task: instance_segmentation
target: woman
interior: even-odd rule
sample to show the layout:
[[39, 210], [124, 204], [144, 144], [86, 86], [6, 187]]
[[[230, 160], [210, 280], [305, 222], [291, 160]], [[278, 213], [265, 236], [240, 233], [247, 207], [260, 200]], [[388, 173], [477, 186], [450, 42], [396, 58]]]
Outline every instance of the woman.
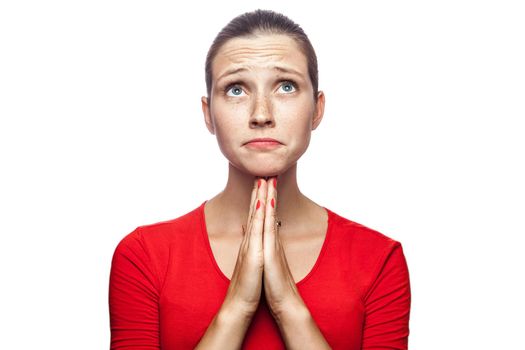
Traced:
[[229, 162], [228, 180], [224, 190], [192, 211], [176, 219], [137, 228], [120, 242], [113, 257], [109, 295], [112, 349], [330, 349], [406, 349], [409, 331], [410, 295], [409, 275], [401, 244], [373, 230], [349, 220], [312, 201], [299, 191], [296, 176], [297, 162], [308, 146], [312, 130], [316, 129], [323, 117], [325, 97], [318, 89], [316, 56], [313, 48], [301, 28], [286, 17], [275, 12], [259, 10], [236, 17], [219, 33], [209, 51], [206, 62], [207, 97], [201, 98], [206, 127], [216, 136], [220, 149]]

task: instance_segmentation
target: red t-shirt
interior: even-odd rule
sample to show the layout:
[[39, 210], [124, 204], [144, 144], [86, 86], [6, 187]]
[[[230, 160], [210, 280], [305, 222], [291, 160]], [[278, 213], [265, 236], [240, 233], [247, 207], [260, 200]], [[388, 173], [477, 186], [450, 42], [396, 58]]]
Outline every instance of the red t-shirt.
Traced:
[[[111, 331], [111, 349], [194, 349], [222, 304], [230, 281], [219, 268], [211, 249], [204, 218], [204, 201], [199, 207], [176, 219], [139, 227], [122, 239], [114, 251], [109, 284], [109, 304]], [[324, 243], [314, 266], [307, 276], [296, 284], [302, 298], [319, 328], [332, 349], [368, 350], [377, 349], [407, 349], [411, 298], [409, 274], [401, 244], [376, 231], [353, 222], [325, 208], [328, 214], [328, 227]], [[285, 349], [279, 330], [263, 298], [244, 339], [243, 349]]]

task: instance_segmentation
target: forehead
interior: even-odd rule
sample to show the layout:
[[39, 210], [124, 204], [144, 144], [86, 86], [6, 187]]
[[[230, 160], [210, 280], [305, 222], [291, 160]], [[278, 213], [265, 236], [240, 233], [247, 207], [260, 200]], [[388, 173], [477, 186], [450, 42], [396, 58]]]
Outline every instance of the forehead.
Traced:
[[214, 60], [212, 69], [214, 78], [216, 80], [229, 71], [239, 68], [245, 68], [249, 70], [253, 70], [271, 68], [275, 66], [281, 66], [284, 68], [290, 68], [306, 76], [308, 74], [306, 58], [297, 42], [289, 36], [280, 34], [265, 34], [256, 36], [234, 38], [227, 41], [219, 50]]

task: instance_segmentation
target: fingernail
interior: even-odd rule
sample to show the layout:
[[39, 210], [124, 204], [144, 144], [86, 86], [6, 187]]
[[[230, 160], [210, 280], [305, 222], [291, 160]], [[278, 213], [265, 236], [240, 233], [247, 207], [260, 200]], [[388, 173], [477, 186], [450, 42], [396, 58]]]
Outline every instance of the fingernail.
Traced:
[[259, 180], [258, 178], [258, 188], [260, 188], [261, 182], [260, 178]]
[[271, 205], [273, 209], [274, 207], [274, 198], [271, 199]]
[[277, 180], [275, 177], [273, 181], [274, 188], [278, 187], [277, 186]]
[[260, 201], [258, 200], [257, 202], [256, 209], [259, 209], [260, 205]]

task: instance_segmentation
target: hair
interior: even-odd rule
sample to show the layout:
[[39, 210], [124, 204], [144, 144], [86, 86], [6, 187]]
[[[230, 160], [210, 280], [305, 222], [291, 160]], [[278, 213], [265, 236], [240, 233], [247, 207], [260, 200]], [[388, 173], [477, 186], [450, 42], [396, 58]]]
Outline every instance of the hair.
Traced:
[[205, 76], [208, 101], [211, 94], [212, 84], [212, 65], [213, 61], [221, 47], [232, 38], [254, 36], [260, 34], [284, 34], [295, 40], [301, 48], [302, 53], [306, 56], [308, 68], [308, 72], [313, 88], [314, 101], [317, 102], [318, 88], [318, 70], [317, 57], [314, 49], [309, 39], [301, 27], [290, 19], [282, 14], [269, 10], [263, 10], [259, 9], [254, 11], [245, 13], [238, 16], [233, 19], [218, 33], [209, 49], [206, 59], [205, 68]]

